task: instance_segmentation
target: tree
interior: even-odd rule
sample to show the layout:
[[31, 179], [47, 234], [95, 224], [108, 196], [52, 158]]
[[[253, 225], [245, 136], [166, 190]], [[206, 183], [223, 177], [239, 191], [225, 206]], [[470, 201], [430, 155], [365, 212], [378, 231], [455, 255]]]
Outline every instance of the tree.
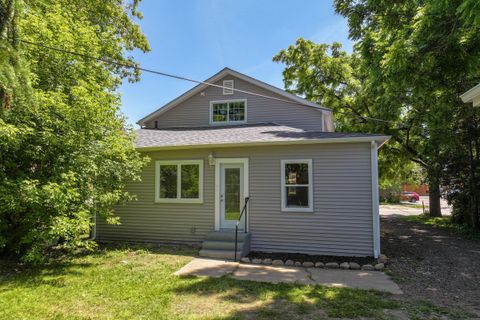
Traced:
[[[1, 92], [0, 135], [0, 253], [22, 255], [26, 261], [41, 261], [44, 250], [54, 244], [69, 249], [95, 246], [94, 242], [84, 239], [92, 225], [92, 216], [97, 215], [112, 223], [119, 223], [113, 212], [114, 205], [130, 200], [134, 197], [123, 190], [128, 181], [139, 178], [139, 172], [148, 159], [142, 158], [134, 149], [134, 133], [119, 111], [120, 99], [116, 90], [126, 76], [131, 82], [139, 79], [138, 69], [128, 68], [136, 63], [125, 53], [137, 48], [145, 52], [149, 50], [147, 40], [134, 20], [142, 17], [137, 10], [138, 1], [126, 2], [118, 0], [49, 0], [39, 1], [1, 0], [0, 43], [0, 88]], [[91, 56], [118, 63], [106, 63], [99, 60], [71, 54], [65, 51], [85, 53]], [[49, 49], [49, 47], [62, 48], [64, 52]]]
[[447, 190], [447, 198], [453, 205], [453, 221], [460, 224], [469, 226], [478, 231], [480, 230], [480, 181], [478, 178], [480, 174], [480, 114], [478, 108], [472, 108], [471, 105], [464, 105], [463, 108], [459, 108], [453, 111], [451, 115], [453, 126], [452, 130], [454, 136], [450, 143], [446, 146], [445, 151], [442, 155], [442, 160], [446, 164], [442, 181]]
[[348, 19], [351, 37], [355, 42], [353, 53], [349, 55], [337, 45], [315, 44], [300, 38], [295, 45], [281, 51], [273, 60], [287, 64], [284, 73], [285, 86], [296, 93], [304, 95], [334, 109], [341, 129], [379, 132], [391, 135], [392, 139], [383, 153], [397, 153], [400, 162], [407, 158], [424, 168], [430, 188], [430, 216], [440, 216], [440, 186], [446, 165], [444, 155], [456, 136], [452, 132], [454, 125], [451, 117], [453, 112], [465, 108], [457, 96], [479, 79], [480, 44], [478, 19], [469, 10], [479, 9], [472, 1], [434, 1], [402, 0], [394, 2], [381, 0], [335, 0], [336, 11]]

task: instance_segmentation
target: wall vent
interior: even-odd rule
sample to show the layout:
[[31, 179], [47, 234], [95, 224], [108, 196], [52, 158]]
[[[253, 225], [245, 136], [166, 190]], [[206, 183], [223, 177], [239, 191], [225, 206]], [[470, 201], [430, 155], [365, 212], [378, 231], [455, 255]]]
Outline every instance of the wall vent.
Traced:
[[223, 83], [223, 95], [233, 95], [234, 93], [234, 89], [233, 91], [234, 85], [234, 80], [224, 80]]

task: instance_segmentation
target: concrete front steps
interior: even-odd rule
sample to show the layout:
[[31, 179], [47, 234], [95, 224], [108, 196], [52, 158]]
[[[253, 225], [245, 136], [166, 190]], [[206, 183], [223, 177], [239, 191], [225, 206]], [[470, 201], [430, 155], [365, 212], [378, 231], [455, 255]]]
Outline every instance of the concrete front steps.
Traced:
[[[202, 245], [202, 248], [198, 254], [202, 257], [207, 257], [212, 258], [232, 260], [234, 259], [235, 242], [235, 230], [222, 230], [209, 233]], [[237, 256], [237, 260], [245, 256], [250, 252], [250, 244], [251, 234], [238, 230]]]

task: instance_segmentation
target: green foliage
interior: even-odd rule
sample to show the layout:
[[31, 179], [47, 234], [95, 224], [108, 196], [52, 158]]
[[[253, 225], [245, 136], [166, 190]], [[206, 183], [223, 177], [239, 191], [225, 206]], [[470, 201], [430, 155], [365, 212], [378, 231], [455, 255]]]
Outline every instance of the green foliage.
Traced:
[[[413, 161], [422, 167], [430, 185], [432, 214], [440, 214], [438, 191], [448, 167], [463, 168], [459, 162], [452, 162], [451, 152], [479, 138], [462, 139], [458, 133], [467, 129], [469, 119], [476, 123], [479, 111], [467, 115], [464, 110], [471, 107], [463, 104], [458, 96], [480, 80], [480, 25], [478, 21], [478, 2], [466, 0], [444, 1], [401, 0], [392, 5], [391, 1], [379, 0], [335, 0], [336, 11], [348, 19], [351, 39], [356, 40], [353, 53], [348, 54], [337, 45], [316, 44], [300, 38], [295, 45], [281, 51], [273, 60], [285, 63], [284, 80], [287, 89], [332, 108], [336, 114], [337, 128], [341, 130], [384, 133], [393, 137], [381, 151], [380, 168], [392, 167], [398, 173], [405, 162]], [[378, 121], [371, 118], [386, 120]]]
[[402, 185], [403, 183], [414, 184], [420, 184], [424, 182], [424, 174], [421, 166], [414, 162], [407, 159], [405, 159], [394, 150], [389, 150], [389, 152], [381, 152], [379, 156], [379, 193], [381, 202], [396, 203], [400, 203], [400, 195], [403, 190]]
[[[0, 117], [0, 253], [22, 255], [26, 261], [38, 261], [42, 259], [44, 250], [55, 244], [67, 249], [82, 247], [92, 248], [96, 243], [84, 239], [92, 226], [92, 218], [95, 214], [113, 223], [119, 222], [112, 210], [114, 205], [132, 200], [133, 196], [123, 191], [127, 182], [139, 178], [138, 173], [148, 159], [141, 158], [134, 148], [134, 132], [119, 112], [120, 100], [115, 90], [125, 76], [133, 81], [139, 78], [138, 72], [122, 67], [35, 46], [18, 40], [24, 40], [118, 61], [132, 65], [132, 59], [124, 57], [126, 51], [138, 48], [144, 51], [149, 50], [148, 43], [133, 18], [139, 15], [136, 10], [137, 1], [127, 5], [120, 1], [80, 1], [44, 0], [40, 1], [13, 1], [8, 30], [0, 41], [0, 62], [0, 88], [4, 92]], [[6, 96], [10, 101], [10, 108], [6, 108]]]
[[451, 115], [452, 128], [448, 135], [451, 142], [445, 145], [444, 151], [441, 155], [441, 160], [445, 165], [442, 182], [445, 187], [447, 199], [453, 207], [452, 213], [453, 221], [461, 226], [466, 225], [480, 231], [480, 178], [480, 166], [480, 110], [477, 106], [472, 108], [471, 104], [466, 104], [452, 110]]

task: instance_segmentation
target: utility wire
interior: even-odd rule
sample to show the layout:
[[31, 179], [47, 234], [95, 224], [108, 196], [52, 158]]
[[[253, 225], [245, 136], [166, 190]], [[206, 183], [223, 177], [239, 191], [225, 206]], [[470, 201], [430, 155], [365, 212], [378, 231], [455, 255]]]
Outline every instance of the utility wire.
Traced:
[[[127, 68], [138, 70], [145, 72], [163, 76], [185, 81], [192, 82], [198, 84], [202, 84], [223, 89], [233, 90], [234, 91], [247, 94], [279, 101], [291, 103], [291, 101], [275, 97], [264, 95], [257, 93], [239, 89], [235, 88], [225, 87], [225, 86], [189, 78], [168, 73], [140, 67], [138, 65], [119, 62], [89, 55], [72, 51], [67, 50], [49, 46], [25, 40], [18, 40], [25, 43], [43, 48], [83, 57], [84, 58], [91, 59]], [[297, 103], [298, 104], [306, 106], [310, 106], [312, 105]]]
[[[173, 74], [150, 69], [144, 68], [134, 64], [135, 63], [126, 63], [94, 56], [83, 53], [76, 52], [30, 41], [21, 39], [18, 39], [20, 42], [31, 45], [50, 50], [60, 52], [85, 58], [99, 61], [121, 67], [137, 70], [144, 72], [158, 75], [199, 84], [207, 85], [213, 87], [231, 90], [242, 93], [269, 99], [298, 105], [311, 107], [311, 105], [298, 102], [293, 102], [288, 100], [240, 89], [228, 87], [204, 81], [201, 81]], [[392, 123], [397, 124], [397, 122], [378, 118], [363, 116], [348, 112], [335, 112], [345, 115], [353, 116], [364, 120], [368, 120], [386, 123]], [[0, 36], [6, 40], [7, 38]]]

